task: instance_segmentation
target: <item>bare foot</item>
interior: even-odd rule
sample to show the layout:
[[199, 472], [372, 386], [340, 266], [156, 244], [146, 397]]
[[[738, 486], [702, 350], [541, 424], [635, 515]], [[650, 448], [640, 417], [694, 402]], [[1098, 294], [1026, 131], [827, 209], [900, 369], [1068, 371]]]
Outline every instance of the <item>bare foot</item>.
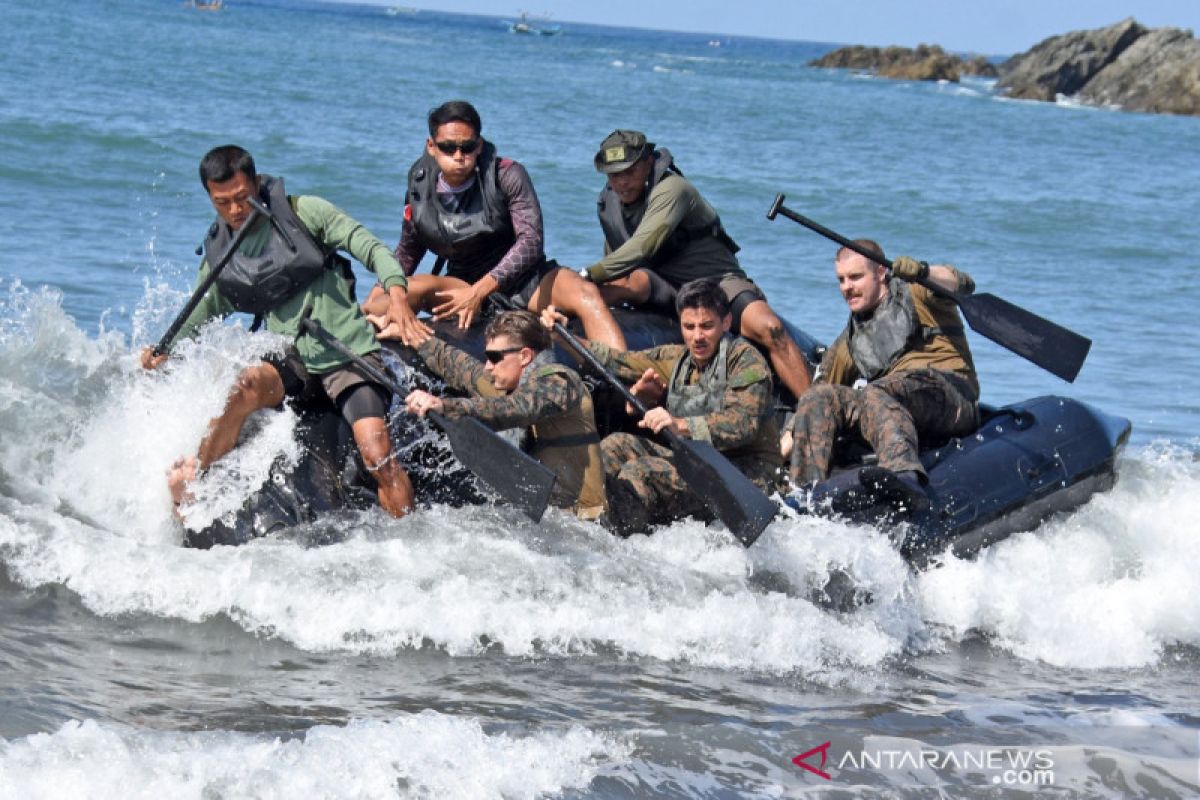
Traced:
[[194, 498], [188, 490], [189, 484], [196, 478], [200, 463], [196, 457], [181, 457], [174, 462], [167, 473], [167, 481], [172, 500], [176, 508], [185, 503], [191, 502]]

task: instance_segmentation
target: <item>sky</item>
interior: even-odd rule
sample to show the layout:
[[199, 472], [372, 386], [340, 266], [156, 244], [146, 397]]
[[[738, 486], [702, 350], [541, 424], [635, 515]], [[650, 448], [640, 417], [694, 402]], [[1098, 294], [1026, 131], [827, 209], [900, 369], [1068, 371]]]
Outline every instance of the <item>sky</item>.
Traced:
[[514, 16], [522, 9], [533, 15], [548, 14], [555, 23], [583, 22], [598, 24], [853, 44], [913, 46], [920, 43], [938, 44], [949, 50], [999, 55], [1025, 51], [1044, 38], [1073, 30], [1104, 27], [1131, 15], [1148, 27], [1168, 26], [1200, 30], [1200, 0], [967, 0], [926, 0], [908, 3], [892, 0], [626, 0], [514, 0], [511, 8], [491, 0], [358, 0], [383, 5], [402, 5], [443, 11]]

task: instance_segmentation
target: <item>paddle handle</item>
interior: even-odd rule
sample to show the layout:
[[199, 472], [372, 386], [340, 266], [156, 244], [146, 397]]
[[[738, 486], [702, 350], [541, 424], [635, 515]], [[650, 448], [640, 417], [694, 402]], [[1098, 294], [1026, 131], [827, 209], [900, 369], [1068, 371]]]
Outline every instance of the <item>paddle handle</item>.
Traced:
[[373, 380], [388, 390], [394, 395], [402, 394], [401, 388], [387, 375], [352, 350], [339, 339], [326, 331], [321, 325], [310, 318], [312, 308], [308, 307], [304, 310], [299, 325], [301, 331], [312, 336], [341, 354], [350, 360]]
[[[778, 193], [767, 214], [768, 220], [773, 220], [779, 214], [798, 223], [847, 248], [869, 260], [880, 264], [891, 271], [893, 266], [892, 261], [881, 255], [866, 248], [807, 217], [784, 206], [785, 194]], [[916, 283], [937, 294], [947, 298], [961, 305], [961, 299], [958, 294], [939, 285], [927, 278], [913, 278], [909, 281]]]
[[157, 357], [166, 354], [170, 349], [178, 333], [237, 251], [246, 236], [261, 215], [270, 215], [267, 210], [256, 198], [250, 198], [249, 202], [253, 210], [217, 263], [213, 265], [205, 279], [199, 284], [187, 303], [152, 350], [152, 354]]

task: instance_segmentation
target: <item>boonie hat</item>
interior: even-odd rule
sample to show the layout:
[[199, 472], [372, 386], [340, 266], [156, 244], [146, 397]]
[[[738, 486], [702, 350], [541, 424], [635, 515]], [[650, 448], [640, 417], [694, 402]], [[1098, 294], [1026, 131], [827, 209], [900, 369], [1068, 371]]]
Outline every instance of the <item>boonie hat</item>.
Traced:
[[648, 142], [645, 135], [639, 131], [618, 129], [608, 135], [603, 141], [594, 159], [595, 168], [601, 173], [610, 174], [623, 171], [654, 151], [655, 147], [654, 143]]

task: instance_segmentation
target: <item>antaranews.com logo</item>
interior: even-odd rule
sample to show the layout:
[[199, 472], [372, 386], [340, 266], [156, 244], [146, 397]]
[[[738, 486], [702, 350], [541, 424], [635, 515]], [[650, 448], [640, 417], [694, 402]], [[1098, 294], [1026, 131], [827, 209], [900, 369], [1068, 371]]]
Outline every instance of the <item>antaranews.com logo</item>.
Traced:
[[832, 741], [827, 741], [792, 758], [792, 762], [806, 773], [826, 781], [836, 781], [835, 774], [849, 770], [854, 771], [899, 772], [909, 777], [927, 770], [943, 777], [956, 773], [960, 775], [980, 773], [993, 785], [1023, 787], [1050, 786], [1054, 784], [1054, 759], [1051, 750], [1022, 747], [962, 746], [943, 748], [922, 747], [900, 748], [863, 747], [838, 754], [831, 754]]

